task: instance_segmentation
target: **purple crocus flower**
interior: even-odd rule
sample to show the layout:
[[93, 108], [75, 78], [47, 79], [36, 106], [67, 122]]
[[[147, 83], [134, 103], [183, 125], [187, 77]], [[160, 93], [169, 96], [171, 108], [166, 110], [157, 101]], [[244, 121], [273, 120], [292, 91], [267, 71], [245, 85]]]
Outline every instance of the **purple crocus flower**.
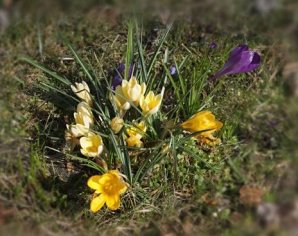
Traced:
[[213, 43], [210, 43], [209, 47], [212, 49], [213, 49], [217, 48], [217, 44], [215, 42], [211, 42]]
[[[125, 69], [125, 64], [123, 63], [121, 63], [116, 70], [115, 75], [112, 80], [112, 89], [115, 90], [117, 86], [121, 85], [122, 84], [122, 80]], [[128, 77], [130, 78], [132, 75], [134, 65], [132, 64], [131, 64], [129, 69], [129, 73]]]
[[176, 67], [175, 66], [171, 66], [169, 70], [170, 72], [171, 77], [172, 76], [176, 74]]
[[221, 69], [213, 75], [210, 79], [214, 81], [218, 78], [223, 76], [225, 75], [241, 73], [249, 72], [254, 70], [260, 66], [261, 60], [260, 55], [256, 52], [252, 50], [249, 49], [247, 45], [239, 45], [239, 46], [233, 49], [230, 54], [228, 60], [224, 65], [222, 69]]

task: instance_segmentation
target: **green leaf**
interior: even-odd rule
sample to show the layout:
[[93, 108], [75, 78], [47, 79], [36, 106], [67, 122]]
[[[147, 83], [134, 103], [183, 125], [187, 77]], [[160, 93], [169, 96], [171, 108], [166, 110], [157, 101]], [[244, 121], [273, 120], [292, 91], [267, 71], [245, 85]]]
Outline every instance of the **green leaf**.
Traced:
[[35, 67], [40, 69], [44, 72], [49, 75], [53, 78], [68, 86], [72, 85], [71, 84], [71, 82], [67, 79], [60, 76], [55, 72], [52, 71], [46, 68], [35, 61], [29, 58], [25, 57], [20, 57], [19, 60], [23, 61]]

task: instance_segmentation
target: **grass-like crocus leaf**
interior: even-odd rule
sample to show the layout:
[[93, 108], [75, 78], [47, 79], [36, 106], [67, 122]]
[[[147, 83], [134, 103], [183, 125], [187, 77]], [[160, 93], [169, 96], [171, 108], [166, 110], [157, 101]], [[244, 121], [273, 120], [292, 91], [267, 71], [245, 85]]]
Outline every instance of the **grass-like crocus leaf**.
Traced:
[[25, 57], [20, 57], [19, 60], [23, 61], [35, 67], [40, 69], [48, 75], [64, 84], [68, 86], [72, 85], [71, 84], [71, 82], [67, 79], [60, 76], [55, 72], [52, 71], [46, 68], [40, 64], [33, 60], [29, 58]]
[[130, 21], [128, 24], [127, 44], [126, 54], [125, 63], [125, 74], [124, 78], [127, 80], [129, 80], [129, 70], [131, 63], [132, 65], [133, 53], [133, 29], [134, 27], [132, 22]]

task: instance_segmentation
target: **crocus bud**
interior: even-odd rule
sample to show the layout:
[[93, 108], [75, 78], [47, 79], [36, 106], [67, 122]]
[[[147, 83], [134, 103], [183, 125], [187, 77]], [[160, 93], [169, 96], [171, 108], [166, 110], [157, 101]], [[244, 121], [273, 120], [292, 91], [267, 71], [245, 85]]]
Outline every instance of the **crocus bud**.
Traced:
[[119, 133], [122, 128], [124, 124], [124, 120], [121, 118], [117, 116], [111, 120], [111, 128], [115, 134]]

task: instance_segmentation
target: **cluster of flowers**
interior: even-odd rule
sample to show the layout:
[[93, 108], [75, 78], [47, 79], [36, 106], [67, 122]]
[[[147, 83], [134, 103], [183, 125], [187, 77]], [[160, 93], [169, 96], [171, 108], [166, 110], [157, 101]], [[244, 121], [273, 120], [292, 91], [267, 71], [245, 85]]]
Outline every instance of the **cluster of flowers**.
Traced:
[[[76, 145], [80, 145], [80, 150], [81, 154], [87, 157], [98, 157], [103, 152], [104, 148], [102, 137], [91, 129], [94, 124], [94, 117], [92, 111], [92, 100], [89, 87], [85, 81], [71, 86], [72, 91], [82, 100], [77, 106], [77, 110], [74, 114], [75, 124], [67, 125], [65, 136], [68, 145], [72, 151]], [[132, 104], [141, 108], [144, 119], [145, 118], [158, 112], [162, 101], [163, 93], [155, 95], [153, 91], [149, 91], [145, 96], [146, 87], [145, 83], [139, 84], [135, 77], [131, 77], [129, 81], [123, 80], [121, 85], [117, 86], [111, 98], [118, 110], [120, 115], [113, 118], [110, 125], [115, 134], [119, 133], [124, 126], [124, 116], [127, 110], [130, 109]], [[114, 210], [120, 208], [120, 195], [126, 191], [128, 185], [124, 181], [119, 171], [115, 170], [111, 170], [104, 174], [92, 176], [88, 181], [88, 186], [95, 191], [95, 196], [91, 202], [90, 211], [97, 212], [106, 203], [109, 209]], [[209, 111], [203, 111], [197, 113], [188, 120], [182, 123], [181, 126], [183, 129], [192, 133], [201, 132], [195, 137], [201, 142], [210, 145], [218, 144], [220, 140], [212, 135], [213, 133], [221, 128], [223, 124], [215, 119], [215, 116]], [[130, 147], [142, 147], [143, 143], [142, 139], [147, 129], [144, 120], [138, 123], [133, 120], [133, 126], [126, 128], [126, 145]]]
[[[94, 124], [94, 116], [92, 112], [92, 98], [88, 84], [84, 81], [80, 83], [71, 86], [72, 91], [82, 100], [78, 105], [74, 116], [75, 124], [67, 125], [65, 136], [69, 149], [73, 150], [75, 146], [80, 145], [80, 151], [82, 155], [93, 158], [98, 157], [102, 154], [104, 147], [102, 137], [91, 129]], [[123, 80], [121, 85], [117, 86], [115, 90], [111, 95], [111, 100], [116, 106], [120, 114], [111, 120], [110, 127], [115, 134], [119, 133], [124, 126], [124, 114], [133, 106], [140, 106], [144, 118], [145, 118], [158, 112], [162, 99], [162, 94], [155, 95], [153, 91], [149, 91], [145, 96], [146, 88], [145, 82], [140, 85], [135, 77], [131, 77], [129, 81]], [[96, 212], [106, 203], [109, 209], [114, 210], [118, 209], [120, 205], [120, 195], [126, 191], [127, 185], [123, 180], [120, 173], [116, 170], [111, 170], [101, 176], [97, 175], [91, 177], [88, 181], [88, 186], [95, 190], [96, 195], [101, 194], [92, 199], [91, 205], [91, 211]], [[138, 123], [133, 120], [133, 125], [126, 128], [125, 139], [127, 146], [132, 147], [142, 147], [143, 143], [142, 139], [147, 129], [144, 120]]]
[[[136, 107], [140, 106], [142, 111], [143, 117], [147, 117], [156, 113], [157, 113], [161, 104], [163, 95], [161, 94], [155, 95], [153, 91], [149, 91], [145, 96], [146, 88], [146, 83], [139, 84], [136, 78], [132, 76], [129, 81], [125, 80], [122, 81], [121, 85], [117, 86], [114, 93], [111, 97], [117, 107], [119, 111], [119, 115], [112, 119], [111, 124], [111, 129], [117, 134], [122, 128], [124, 124], [123, 118], [126, 112], [126, 111], [130, 109], [132, 105]], [[142, 147], [143, 145], [142, 139], [147, 129], [144, 120], [143, 120], [138, 123], [134, 121], [131, 127], [126, 129], [126, 142], [128, 146], [133, 147]]]
[[[111, 130], [116, 134], [124, 129], [125, 142], [128, 147], [144, 147], [144, 137], [147, 130], [146, 121], [147, 118], [158, 112], [162, 102], [163, 95], [163, 91], [159, 94], [155, 95], [153, 91], [146, 92], [147, 87], [145, 83], [140, 84], [135, 76], [131, 76], [131, 68], [129, 74], [130, 80], [123, 80], [117, 77], [114, 84], [112, 84], [113, 92], [111, 92], [110, 99], [118, 111], [118, 115], [111, 120], [110, 125]], [[81, 100], [74, 115], [75, 124], [67, 125], [65, 136], [69, 149], [72, 150], [79, 144], [81, 154], [89, 158], [95, 158], [100, 156], [104, 149], [104, 145], [102, 137], [92, 129], [94, 125], [94, 116], [92, 110], [93, 101], [88, 84], [84, 81], [71, 86], [72, 90]], [[95, 191], [90, 207], [92, 212], [96, 212], [100, 210], [105, 203], [110, 210], [117, 210], [120, 206], [120, 195], [127, 191], [128, 185], [124, 180], [123, 175], [117, 170], [110, 170], [102, 175], [97, 175], [90, 177], [87, 183], [89, 187]], [[214, 136], [214, 132], [218, 131], [222, 128], [223, 123], [217, 120], [211, 111], [205, 110], [197, 113], [179, 125], [180, 128], [193, 134], [192, 136], [201, 144], [213, 146], [220, 143], [220, 139]], [[260, 62], [260, 57], [256, 52], [249, 50], [246, 45], [240, 45], [234, 49], [231, 53], [228, 61], [221, 70], [216, 73], [211, 79], [215, 79], [226, 74], [231, 74], [251, 71], [259, 66]], [[141, 110], [141, 118], [139, 122], [133, 120], [131, 125], [125, 124], [124, 117], [126, 113], [132, 106]], [[175, 72], [175, 68], [171, 68], [171, 74]]]

